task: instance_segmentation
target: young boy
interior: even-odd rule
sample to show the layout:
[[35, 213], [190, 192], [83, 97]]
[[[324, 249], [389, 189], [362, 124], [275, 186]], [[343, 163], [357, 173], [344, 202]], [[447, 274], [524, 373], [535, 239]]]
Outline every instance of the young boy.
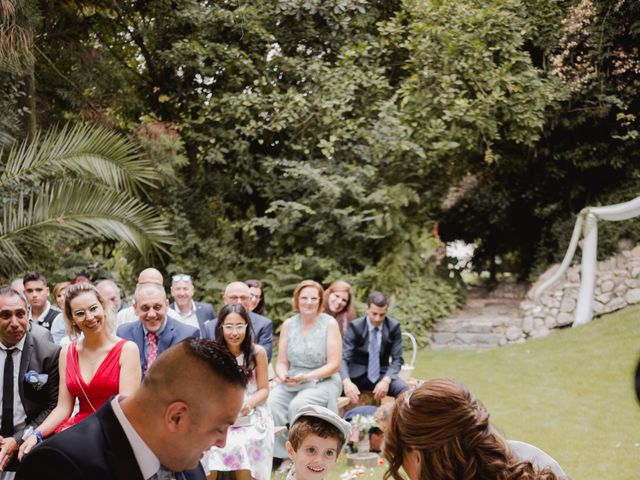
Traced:
[[346, 440], [350, 435], [351, 428], [350, 424], [327, 408], [313, 405], [308, 405], [300, 409], [296, 415], [290, 427], [286, 447], [293, 466], [288, 475], [286, 480], [321, 480], [327, 477], [330, 470], [335, 464], [339, 454]]

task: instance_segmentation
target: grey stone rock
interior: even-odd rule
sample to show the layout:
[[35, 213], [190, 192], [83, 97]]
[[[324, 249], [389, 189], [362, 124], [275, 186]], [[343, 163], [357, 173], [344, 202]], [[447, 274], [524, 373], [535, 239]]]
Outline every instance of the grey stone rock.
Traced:
[[567, 278], [569, 282], [576, 283], [580, 283], [580, 273], [577, 271], [573, 269], [569, 269], [567, 272]]
[[508, 328], [506, 334], [506, 338], [511, 341], [514, 341], [523, 336], [523, 329], [513, 326]]
[[503, 346], [507, 344], [507, 339], [503, 336], [501, 336], [498, 341], [498, 345], [501, 346]]
[[555, 328], [556, 324], [557, 324], [556, 319], [554, 316], [547, 316], [545, 319], [545, 326], [550, 329], [553, 328]]
[[637, 288], [639, 284], [638, 280], [634, 279], [627, 279], [624, 281], [624, 285], [629, 288], [632, 289], [633, 289]]
[[618, 296], [624, 296], [627, 290], [627, 288], [624, 284], [620, 284], [614, 289], [614, 293]]
[[603, 313], [607, 313], [612, 312], [618, 310], [627, 306], [627, 302], [622, 298], [618, 297], [616, 297], [606, 304], [604, 307]]
[[458, 329], [458, 333], [491, 333], [493, 328], [493, 323], [489, 320], [474, 320], [464, 325]]
[[452, 342], [456, 337], [457, 336], [453, 333], [447, 332], [437, 332], [439, 333], [434, 333], [432, 336], [433, 341], [437, 344], [446, 344]]
[[574, 311], [576, 307], [576, 300], [572, 298], [564, 298], [560, 306], [560, 311], [563, 312], [570, 313]]
[[534, 321], [534, 326], [533, 330], [536, 330], [544, 326], [544, 320], [541, 318], [535, 318]]
[[615, 284], [613, 280], [608, 279], [604, 281], [600, 284], [600, 288], [602, 292], [609, 292], [613, 290], [615, 286]]
[[538, 338], [546, 336], [551, 332], [546, 327], [542, 326], [543, 327], [538, 328], [531, 332], [530, 337], [533, 338]]
[[633, 267], [631, 271], [631, 277], [638, 277], [640, 274], [640, 267]]
[[526, 317], [525, 317], [522, 324], [522, 328], [524, 332], [528, 334], [529, 333], [533, 330], [534, 325], [534, 321], [533, 317], [528, 316]]
[[494, 334], [472, 333], [458, 333], [456, 337], [466, 344], [475, 344], [496, 345], [498, 344], [499, 336]]
[[571, 324], [574, 320], [574, 316], [568, 313], [561, 313], [557, 316], [556, 321], [558, 326], [565, 326]]
[[607, 293], [596, 295], [596, 300], [604, 304], [605, 304], [610, 301], [613, 295], [611, 292], [607, 292]]
[[640, 288], [634, 288], [636, 289], [629, 290], [625, 296], [625, 301], [629, 304], [634, 304], [640, 302]]
[[640, 259], [640, 245], [639, 245], [635, 247], [630, 252], [632, 257], [639, 257]]
[[604, 313], [605, 305], [597, 301], [593, 301], [592, 305], [593, 313], [597, 315]]

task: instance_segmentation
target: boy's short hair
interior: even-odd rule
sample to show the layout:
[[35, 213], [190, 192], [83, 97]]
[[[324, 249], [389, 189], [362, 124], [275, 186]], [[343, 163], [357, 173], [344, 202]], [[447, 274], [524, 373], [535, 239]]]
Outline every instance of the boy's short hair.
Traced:
[[330, 422], [314, 416], [304, 415], [295, 420], [289, 430], [288, 439], [296, 452], [305, 438], [310, 434], [314, 434], [322, 438], [334, 438], [338, 440], [338, 447], [337, 452], [339, 453], [344, 445], [346, 440], [344, 435], [341, 430]]

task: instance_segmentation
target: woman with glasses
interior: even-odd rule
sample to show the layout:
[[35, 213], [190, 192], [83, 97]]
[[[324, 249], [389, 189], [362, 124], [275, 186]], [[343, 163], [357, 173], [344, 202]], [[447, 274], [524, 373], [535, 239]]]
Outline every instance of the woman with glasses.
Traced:
[[[20, 448], [20, 458], [45, 437], [65, 429], [79, 422], [93, 413], [111, 397], [118, 394], [131, 395], [140, 385], [141, 371], [139, 351], [135, 343], [121, 339], [111, 334], [114, 320], [114, 314], [110, 303], [104, 299], [92, 284], [82, 282], [67, 286], [65, 294], [64, 316], [70, 336], [78, 337], [72, 343], [63, 347], [59, 357], [59, 380], [58, 401], [56, 406], [49, 415], [25, 441]], [[76, 398], [79, 400], [79, 411], [75, 416], [71, 417]]]
[[397, 399], [385, 433], [384, 455], [389, 463], [389, 469], [384, 478], [399, 480], [405, 478], [399, 471], [401, 466], [410, 480], [428, 479], [503, 480], [551, 480], [567, 478], [561, 467], [548, 455], [539, 449], [527, 443], [507, 440], [490, 424], [488, 410], [464, 385], [453, 380], [430, 380], [416, 388], [405, 392]]
[[[299, 408], [311, 404], [326, 407], [337, 413], [337, 399], [341, 391], [342, 384], [338, 373], [342, 354], [342, 342], [338, 324], [334, 318], [322, 312], [323, 304], [324, 290], [320, 284], [312, 280], [305, 280], [296, 287], [293, 296], [293, 308], [298, 313], [284, 322], [280, 331], [278, 355], [275, 371], [280, 382], [272, 391], [268, 402], [276, 425], [283, 426], [292, 422]], [[287, 460], [288, 455], [285, 446], [286, 437], [282, 435], [275, 440], [274, 457]], [[289, 465], [289, 461], [284, 460], [279, 470], [285, 470]]]
[[335, 280], [324, 293], [324, 300], [323, 305], [324, 313], [328, 314], [334, 317], [338, 323], [342, 336], [346, 332], [349, 322], [357, 317], [352, 295], [352, 286], [344, 280]]
[[208, 475], [209, 480], [216, 479], [219, 471], [232, 471], [237, 480], [266, 480], [271, 478], [272, 456], [274, 437], [273, 421], [265, 402], [269, 393], [266, 349], [252, 342], [250, 317], [244, 307], [238, 303], [230, 303], [221, 309], [217, 319], [215, 341], [235, 356], [239, 365], [248, 369], [252, 374], [247, 386], [244, 402], [235, 425], [229, 428], [225, 448], [211, 447], [203, 462], [206, 470], [212, 472]]

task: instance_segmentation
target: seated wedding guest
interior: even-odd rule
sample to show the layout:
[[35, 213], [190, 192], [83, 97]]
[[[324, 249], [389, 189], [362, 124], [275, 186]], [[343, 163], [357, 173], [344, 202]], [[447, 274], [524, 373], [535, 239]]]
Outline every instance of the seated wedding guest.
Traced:
[[51, 326], [51, 332], [54, 342], [59, 345], [63, 345], [68, 343], [72, 340], [67, 333], [66, 323], [64, 319], [64, 298], [66, 290], [71, 283], [67, 281], [58, 283], [54, 286], [53, 293], [54, 299], [58, 308], [59, 308], [60, 312], [53, 320]]
[[[312, 280], [305, 280], [296, 287], [293, 296], [293, 309], [298, 313], [284, 322], [281, 328], [277, 361], [275, 371], [281, 382], [274, 387], [270, 394], [268, 402], [276, 425], [281, 426], [291, 424], [298, 410], [304, 405], [317, 405], [325, 407], [337, 413], [337, 399], [341, 390], [341, 384], [339, 372], [342, 346], [338, 325], [334, 318], [322, 312], [324, 290], [320, 284]], [[279, 470], [284, 470], [290, 465], [284, 443], [286, 439], [281, 434], [276, 440], [274, 450], [274, 458], [284, 459]]]
[[199, 337], [200, 333], [197, 328], [182, 323], [168, 316], [168, 300], [163, 286], [156, 283], [144, 283], [138, 285], [135, 292], [134, 305], [135, 312], [138, 317], [138, 321], [126, 323], [117, 328], [117, 336], [134, 342], [138, 348], [143, 377], [156, 359], [168, 348], [190, 337]]
[[18, 447], [27, 431], [31, 431], [44, 420], [55, 407], [58, 397], [58, 361], [60, 348], [51, 342], [50, 332], [43, 327], [29, 323], [27, 302], [19, 292], [11, 288], [0, 288], [0, 370], [3, 374], [2, 405], [2, 417], [0, 427], [0, 469], [5, 473], [0, 473], [0, 478], [9, 479], [18, 466], [17, 459]]
[[263, 285], [261, 281], [254, 279], [250, 279], [243, 282], [249, 287], [250, 297], [250, 310], [255, 313], [261, 315], [265, 315], [266, 303]]
[[95, 282], [96, 287], [100, 293], [112, 306], [113, 311], [117, 314], [121, 310], [129, 306], [127, 304], [121, 297], [121, 291], [116, 282], [111, 279], [101, 279]]
[[[55, 432], [59, 432], [83, 420], [93, 413], [112, 396], [120, 393], [130, 396], [140, 384], [140, 364], [138, 350], [134, 343], [115, 337], [110, 333], [113, 320], [113, 314], [109, 304], [90, 283], [81, 282], [68, 287], [65, 296], [65, 317], [69, 331], [76, 334], [83, 333], [82, 337], [61, 349], [59, 360], [59, 376], [58, 403], [49, 415], [24, 442], [20, 448], [20, 457], [30, 451], [39, 441]], [[77, 397], [79, 404], [79, 412], [70, 418]]]
[[158, 480], [165, 479], [188, 480], [206, 480], [200, 461], [204, 451], [215, 445], [223, 448], [229, 426], [235, 421], [242, 404], [247, 378], [247, 374], [229, 353], [208, 340], [191, 338], [171, 348], [153, 364], [141, 386], [131, 396], [119, 395], [103, 405], [96, 413], [76, 426], [46, 440], [23, 459], [16, 480], [46, 480]]
[[[271, 320], [250, 310], [250, 298], [249, 287], [243, 282], [235, 281], [228, 284], [225, 289], [223, 295], [223, 302], [225, 306], [232, 303], [241, 303], [248, 312], [251, 319], [252, 327], [251, 331], [253, 338], [253, 342], [262, 346], [266, 350], [269, 362], [271, 360], [272, 348], [272, 332], [273, 328]], [[216, 320], [205, 323], [205, 338], [215, 340], [216, 336], [215, 332]]]
[[408, 388], [405, 382], [397, 376], [403, 363], [403, 347], [400, 323], [387, 315], [388, 307], [388, 299], [382, 292], [372, 292], [367, 299], [367, 308], [366, 315], [351, 322], [348, 327], [343, 339], [343, 352], [340, 372], [343, 384], [344, 393], [352, 403], [358, 403], [361, 389], [373, 391], [375, 400], [380, 400], [387, 395], [396, 397]]
[[[164, 285], [164, 277], [160, 271], [152, 267], [146, 268], [139, 273], [136, 286], [146, 283], [155, 283], [162, 286]], [[116, 324], [115, 328], [126, 323], [137, 322], [138, 318], [133, 305], [124, 308], [117, 312]], [[173, 309], [169, 308], [167, 312], [167, 315], [173, 318], [178, 318], [177, 314]]]
[[66, 289], [70, 284], [69, 280], [63, 282], [59, 282], [55, 284], [53, 291], [53, 295], [55, 303], [61, 313], [64, 311], [64, 297]]
[[293, 464], [286, 480], [323, 480], [327, 478], [331, 470], [336, 463], [343, 446], [351, 431], [351, 425], [332, 411], [320, 406], [309, 405], [300, 409], [292, 422], [286, 447]]
[[209, 480], [216, 480], [218, 471], [232, 472], [237, 480], [270, 480], [271, 474], [274, 434], [273, 420], [266, 403], [269, 392], [269, 385], [267, 375], [267, 355], [263, 347], [252, 342], [250, 332], [251, 320], [247, 312], [240, 303], [226, 305], [220, 310], [216, 327], [216, 343], [222, 348], [227, 350], [235, 357], [238, 364], [246, 368], [250, 375], [244, 400], [238, 420], [229, 430], [226, 445], [222, 448], [213, 446], [204, 459], [205, 471], [210, 471]]
[[324, 313], [328, 314], [334, 317], [338, 323], [342, 336], [346, 332], [349, 322], [355, 319], [357, 316], [352, 294], [352, 288], [350, 284], [341, 280], [335, 280], [325, 292], [323, 306]]
[[217, 318], [212, 304], [203, 302], [197, 302], [193, 300], [195, 289], [190, 275], [180, 274], [172, 276], [171, 292], [174, 302], [171, 307], [177, 314], [176, 319], [186, 324], [198, 328], [201, 332], [200, 336], [204, 337], [205, 322]]
[[48, 301], [49, 291], [46, 278], [41, 272], [28, 272], [23, 278], [24, 290], [24, 294], [29, 304], [29, 320], [50, 330], [53, 321], [60, 312], [51, 306], [50, 302]]
[[505, 439], [489, 422], [489, 414], [485, 407], [464, 385], [453, 380], [430, 380], [415, 388], [406, 392], [397, 399], [385, 435], [384, 457], [389, 461], [389, 470], [386, 475], [396, 480], [405, 478], [399, 472], [401, 466], [410, 480], [429, 479], [499, 479], [553, 480], [567, 477], [556, 461], [538, 448], [528, 444]]

